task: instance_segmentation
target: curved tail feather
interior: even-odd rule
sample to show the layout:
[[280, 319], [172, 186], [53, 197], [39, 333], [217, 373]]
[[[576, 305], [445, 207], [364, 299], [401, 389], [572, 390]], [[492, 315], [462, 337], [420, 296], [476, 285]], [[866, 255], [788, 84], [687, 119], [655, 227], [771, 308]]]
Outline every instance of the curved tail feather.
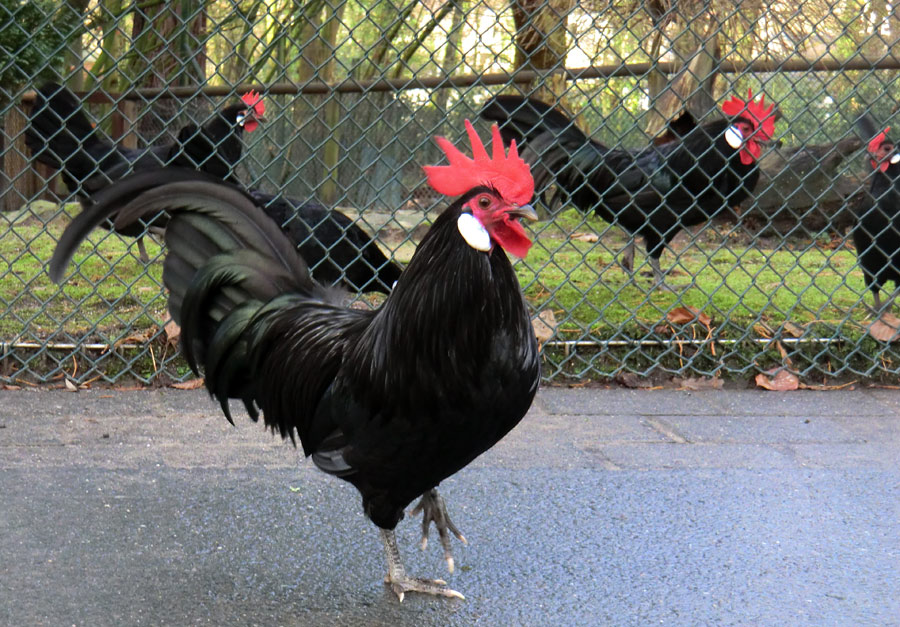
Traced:
[[[116, 224], [125, 224], [162, 211], [171, 215], [165, 237], [167, 252], [162, 278], [169, 291], [169, 308], [174, 320], [181, 325], [181, 338], [186, 357], [195, 372], [205, 371], [207, 388], [219, 399], [229, 420], [228, 398], [241, 398], [252, 418], [260, 416], [256, 404], [258, 380], [256, 360], [269, 353], [267, 342], [276, 341], [265, 334], [280, 317], [307, 316], [307, 310], [323, 311], [329, 325], [308, 327], [310, 341], [331, 333], [340, 335], [343, 327], [370, 313], [338, 307], [340, 295], [317, 284], [293, 244], [247, 193], [198, 171], [167, 168], [163, 174], [174, 182], [161, 184], [158, 171], [141, 172], [125, 178], [97, 194], [91, 204], [68, 226], [50, 263], [51, 278], [58, 283], [75, 249], [92, 228], [110, 216], [117, 215]], [[292, 435], [286, 423], [278, 422], [276, 426], [285, 437]], [[307, 365], [314, 371], [329, 371], [321, 361]]]
[[[551, 207], [570, 201], [583, 210], [596, 209], [600, 197], [609, 189], [617, 184], [617, 171], [622, 170], [620, 151], [613, 151], [588, 137], [564, 114], [540, 101], [514, 96], [497, 96], [488, 102], [479, 115], [499, 124], [504, 141], [515, 139], [521, 148], [521, 156], [531, 165], [536, 190], [540, 190], [546, 204]], [[556, 185], [556, 191], [548, 202], [545, 191], [552, 185]]]
[[497, 96], [488, 102], [480, 113], [481, 118], [498, 123], [505, 144], [515, 139], [518, 146], [532, 140], [545, 133], [550, 133], [561, 139], [587, 141], [586, 137], [569, 118], [549, 105], [537, 100], [516, 96]]

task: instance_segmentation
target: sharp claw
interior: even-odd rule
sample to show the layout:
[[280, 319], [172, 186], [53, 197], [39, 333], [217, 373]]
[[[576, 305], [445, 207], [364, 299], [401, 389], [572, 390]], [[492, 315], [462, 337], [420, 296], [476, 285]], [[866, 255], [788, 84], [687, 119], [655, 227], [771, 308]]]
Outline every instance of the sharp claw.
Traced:
[[465, 545], [468, 545], [468, 541], [448, 517], [444, 500], [434, 491], [425, 494], [419, 502], [411, 511], [411, 515], [421, 512], [423, 516], [422, 523], [422, 534], [420, 546], [423, 551], [427, 549], [430, 524], [434, 524], [438, 531], [439, 540], [444, 552], [444, 557], [447, 562], [449, 572], [453, 573], [455, 569], [455, 562], [452, 556], [451, 533]]
[[446, 587], [448, 583], [442, 579], [436, 579], [412, 578], [407, 576], [403, 567], [396, 541], [395, 531], [388, 529], [381, 529], [381, 535], [385, 550], [388, 564], [388, 573], [385, 578], [385, 582], [401, 603], [405, 600], [406, 592], [415, 592], [446, 597], [464, 599], [461, 594]]
[[465, 597], [457, 591], [447, 588], [440, 588], [447, 585], [446, 581], [442, 579], [433, 579], [435, 580], [403, 578], [403, 580], [393, 581], [389, 585], [401, 604], [405, 600], [406, 592], [416, 592], [450, 598], [457, 598], [465, 601]]

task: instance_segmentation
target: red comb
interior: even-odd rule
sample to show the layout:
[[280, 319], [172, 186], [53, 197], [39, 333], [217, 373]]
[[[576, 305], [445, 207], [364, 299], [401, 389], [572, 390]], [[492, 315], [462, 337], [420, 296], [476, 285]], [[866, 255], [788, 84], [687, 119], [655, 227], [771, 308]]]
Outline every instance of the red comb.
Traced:
[[721, 105], [722, 112], [729, 117], [743, 117], [751, 121], [766, 139], [771, 139], [775, 131], [774, 105], [765, 106], [765, 95], [761, 96], [759, 102], [754, 102], [752, 91], [748, 89], [748, 101], [743, 101], [735, 96]]
[[505, 152], [499, 129], [495, 123], [492, 128], [492, 156], [489, 157], [485, 148], [469, 120], [465, 120], [465, 126], [472, 148], [473, 158], [467, 157], [445, 138], [438, 135], [435, 139], [450, 163], [446, 166], [425, 166], [424, 170], [430, 185], [439, 193], [450, 196], [459, 196], [478, 186], [486, 186], [495, 189], [506, 201], [521, 205], [529, 203], [534, 195], [534, 184], [529, 165], [518, 156], [515, 141], [511, 141], [508, 156]]
[[868, 144], [868, 153], [875, 153], [887, 139], [887, 134], [890, 130], [891, 127], [887, 127], [884, 131], [881, 132], [872, 139]]
[[265, 112], [265, 104], [259, 92], [251, 90], [242, 95], [241, 98], [242, 102], [249, 107], [253, 107], [254, 111], [257, 115], [263, 115]]

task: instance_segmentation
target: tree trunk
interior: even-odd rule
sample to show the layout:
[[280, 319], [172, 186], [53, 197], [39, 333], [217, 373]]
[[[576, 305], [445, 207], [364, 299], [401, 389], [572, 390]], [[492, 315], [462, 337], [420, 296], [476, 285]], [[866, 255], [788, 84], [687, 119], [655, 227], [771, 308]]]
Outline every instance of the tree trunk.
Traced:
[[[327, 97], [324, 107], [325, 126], [330, 135], [323, 148], [323, 164], [326, 172], [320, 190], [322, 202], [330, 206], [338, 201], [338, 167], [340, 160], [340, 144], [338, 130], [341, 120], [342, 108], [339, 94], [332, 94]], [[335, 77], [335, 63], [334, 52], [336, 48], [338, 29], [346, 4], [342, 3], [337, 9], [326, 3], [324, 18], [324, 27], [318, 30], [320, 40], [316, 41], [320, 63], [319, 79], [328, 82], [333, 81]]]
[[78, 24], [78, 28], [73, 28], [67, 45], [64, 63], [64, 71], [68, 72], [70, 67], [73, 71], [65, 77], [67, 86], [74, 91], [81, 91], [84, 86], [84, 73], [83, 69], [84, 55], [82, 38], [83, 24], [86, 10], [90, 4], [89, 0], [69, 0], [64, 4], [69, 7], [70, 14], [66, 18]]
[[[684, 54], [684, 59], [689, 59], [684, 67], [659, 94], [647, 116], [647, 125], [645, 131], [650, 137], [656, 137], [664, 133], [669, 122], [679, 117], [682, 113], [688, 112], [698, 120], [715, 108], [714, 84], [720, 59], [719, 34], [720, 25], [713, 15], [706, 15], [692, 21], [687, 28], [697, 42], [693, 50]], [[680, 38], [688, 36], [683, 33]]]
[[[565, 69], [567, 46], [567, 32], [568, 16], [574, 6], [574, 0], [516, 0], [512, 5], [514, 21], [516, 29], [514, 69], [532, 70], [542, 73]], [[528, 86], [529, 95], [554, 105], [564, 107], [563, 99], [566, 92], [566, 80], [561, 72], [538, 79]]]
[[24, 130], [27, 122], [26, 117], [19, 106], [12, 106], [7, 112], [5, 120], [3, 136], [3, 173], [3, 188], [0, 192], [0, 204], [5, 211], [17, 210], [30, 199], [36, 195], [40, 187], [34, 171], [30, 168], [24, 138]]
[[[206, 26], [204, 0], [182, 0], [181, 2], [138, 5], [134, 6], [132, 28], [132, 45], [121, 64], [123, 73], [133, 86], [148, 87], [160, 87], [166, 84], [185, 86], [204, 83], [205, 74], [205, 50], [202, 43]], [[169, 124], [183, 109], [183, 105], [175, 99], [157, 99], [151, 107], [153, 114], [141, 116], [138, 125], [138, 133], [149, 143], [168, 140], [168, 134], [176, 129], [169, 129]]]
[[[453, 7], [451, 26], [444, 49], [444, 55], [441, 61], [441, 68], [444, 75], [449, 76], [453, 73], [461, 57], [460, 47], [465, 14], [464, 12], [462, 0], [450, 0]], [[446, 114], [450, 95], [452, 90], [447, 88], [436, 91], [432, 97], [438, 111]]]

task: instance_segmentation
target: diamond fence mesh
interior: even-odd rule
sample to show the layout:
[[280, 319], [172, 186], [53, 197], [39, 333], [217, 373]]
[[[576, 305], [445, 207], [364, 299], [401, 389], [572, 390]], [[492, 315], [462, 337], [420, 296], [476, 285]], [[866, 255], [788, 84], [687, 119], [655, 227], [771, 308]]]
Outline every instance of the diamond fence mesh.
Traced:
[[[134, 2], [119, 0], [0, 1], [0, 118], [3, 122], [0, 192], [0, 377], [7, 385], [58, 380], [168, 382], [190, 378], [167, 319], [157, 230], [150, 224], [144, 237], [98, 229], [78, 252], [60, 288], [47, 278], [46, 263], [80, 199], [145, 163], [114, 169], [94, 152], [89, 173], [74, 171], [48, 139], [42, 160], [25, 140], [38, 90], [52, 80], [71, 90], [95, 137], [167, 161], [186, 157], [205, 170], [225, 141], [198, 155], [189, 148], [192, 125], [212, 125], [251, 88], [262, 93], [266, 121], [240, 127], [241, 157], [228, 160], [224, 175], [257, 192], [290, 198], [295, 211], [278, 217], [319, 266], [313, 272], [322, 281], [344, 280], [358, 306], [377, 305], [388, 290], [365, 284], [383, 265], [407, 263], [427, 225], [447, 202], [427, 189], [420, 166], [441, 160], [432, 136], [463, 137], [463, 119], [472, 119], [484, 136], [489, 124], [479, 112], [499, 94], [538, 99], [568, 117], [574, 127], [614, 152], [575, 140], [562, 127], [523, 135], [521, 152], [544, 176], [537, 203], [543, 218], [532, 227], [536, 245], [516, 266], [542, 342], [547, 380], [658, 372], [687, 376], [744, 376], [780, 368], [812, 384], [831, 377], [893, 378], [900, 367], [892, 336], [900, 321], [890, 315], [891, 282], [880, 294], [884, 309], [872, 313], [873, 296], [859, 259], [868, 257], [877, 283], [891, 280], [900, 235], [894, 236], [891, 144], [884, 143], [882, 161], [870, 162], [871, 139], [856, 123], [866, 113], [880, 132], [897, 114], [900, 10], [895, 2], [814, 0], [790, 3], [663, 0], [576, 3], [571, 0], [454, 2], [328, 1]], [[750, 194], [729, 197], [714, 175], [708, 188], [683, 194], [667, 158], [691, 162], [678, 181], [703, 171], [705, 154], [673, 156], [676, 148], [723, 118], [721, 103], [751, 91], [776, 105], [775, 145], [747, 152], [753, 174], [741, 174]], [[661, 255], [662, 282], [648, 254], [656, 237], [668, 241]], [[363, 230], [353, 249], [363, 266], [351, 272], [345, 241]], [[627, 182], [639, 169], [647, 180], [634, 189]], [[56, 119], [61, 133], [75, 118], [71, 112]], [[601, 187], [602, 170], [613, 167], [613, 183]], [[366, 242], [374, 242], [384, 259], [365, 253]], [[665, 212], [678, 215], [670, 225], [656, 218]], [[610, 167], [616, 154], [632, 166]], [[627, 250], [636, 250], [632, 270], [627, 270]], [[623, 199], [609, 190], [628, 187]]]

